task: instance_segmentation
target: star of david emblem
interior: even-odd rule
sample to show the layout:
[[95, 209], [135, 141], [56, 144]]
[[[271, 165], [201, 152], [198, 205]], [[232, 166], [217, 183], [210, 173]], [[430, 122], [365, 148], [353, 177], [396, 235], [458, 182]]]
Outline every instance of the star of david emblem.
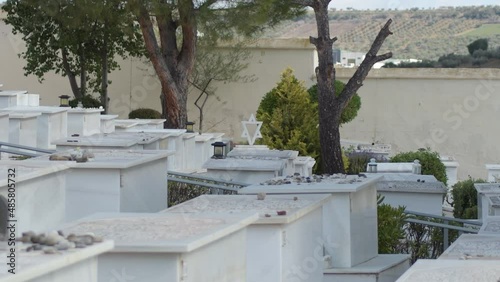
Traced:
[[[242, 123], [243, 131], [241, 137], [243, 138], [247, 138], [249, 145], [254, 145], [256, 139], [258, 138], [262, 138], [262, 136], [260, 130], [262, 125], [262, 121], [256, 121], [254, 114], [252, 113], [248, 121], [242, 121]], [[248, 125], [255, 125], [257, 126], [255, 131], [253, 135], [251, 137], [248, 129]]]

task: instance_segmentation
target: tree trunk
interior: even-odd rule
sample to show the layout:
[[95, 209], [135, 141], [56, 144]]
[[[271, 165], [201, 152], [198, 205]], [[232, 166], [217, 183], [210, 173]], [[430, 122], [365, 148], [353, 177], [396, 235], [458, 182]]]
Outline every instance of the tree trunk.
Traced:
[[101, 52], [102, 67], [101, 80], [101, 104], [103, 105], [104, 109], [104, 114], [108, 113], [109, 104], [108, 97], [108, 68], [107, 39], [105, 35], [104, 39], [104, 43], [103, 44], [104, 48]]
[[316, 38], [311, 37], [310, 42], [316, 46], [318, 57], [318, 67], [316, 71], [318, 94], [319, 128], [320, 128], [320, 141], [322, 161], [322, 168], [324, 173], [332, 174], [335, 173], [345, 173], [344, 169], [340, 144], [340, 132], [339, 134], [340, 119], [342, 108], [340, 108], [338, 102], [335, 97], [334, 80], [335, 82], [335, 72], [333, 60], [333, 43], [337, 38], [331, 39], [330, 36], [328, 14], [328, 5], [329, 1], [316, 1], [313, 6], [316, 18], [318, 37]]
[[70, 67], [67, 56], [68, 56], [67, 50], [64, 48], [61, 49], [63, 66], [65, 71], [66, 76], [68, 77], [71, 88], [73, 94], [76, 99], [80, 99], [80, 94], [79, 89], [74, 72], [70, 69]]
[[[174, 20], [173, 12], [156, 15], [156, 21], [158, 25], [161, 47], [158, 43], [150, 15], [145, 6], [141, 6], [138, 18], [147, 51], [156, 73], [160, 81], [162, 90], [162, 114], [166, 120], [165, 125], [166, 128], [185, 128], [187, 120], [187, 109], [188, 79], [193, 70], [196, 47], [196, 38], [197, 34], [196, 21], [196, 16], [193, 3], [190, 1], [180, 1], [178, 10], [179, 16], [179, 20]], [[177, 28], [180, 26], [182, 30], [182, 44], [179, 51], [177, 44]]]
[[80, 46], [80, 91], [80, 100], [83, 104], [83, 97], [84, 97], [86, 93], [86, 89], [87, 77], [85, 61], [86, 59], [83, 46]]

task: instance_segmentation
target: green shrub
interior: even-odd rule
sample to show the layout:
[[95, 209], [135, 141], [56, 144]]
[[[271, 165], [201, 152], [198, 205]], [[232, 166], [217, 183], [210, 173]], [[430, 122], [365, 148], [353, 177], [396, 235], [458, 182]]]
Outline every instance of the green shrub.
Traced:
[[129, 119], [161, 119], [161, 113], [153, 109], [145, 108], [140, 108], [134, 110], [129, 113]]
[[391, 206], [388, 204], [382, 204], [384, 203], [378, 205], [377, 211], [378, 223], [378, 252], [381, 254], [396, 254], [401, 252], [401, 242], [405, 237], [405, 233], [403, 228], [405, 224], [405, 220], [407, 216], [404, 213], [405, 207], [400, 206], [396, 208]]
[[[84, 95], [83, 98], [82, 102], [83, 108], [98, 108], [102, 105], [99, 99], [96, 98], [91, 95]], [[73, 100], [69, 100], [69, 105], [74, 108], [75, 107], [77, 107], [79, 100], [77, 99], [71, 99]]]
[[[316, 159], [315, 173], [321, 173], [321, 166], [319, 132], [318, 128], [319, 120], [318, 116], [317, 95], [315, 91], [311, 92], [306, 89], [303, 82], [299, 81], [293, 74], [293, 70], [289, 68], [282, 73], [281, 79], [277, 86], [265, 95], [262, 100], [257, 111], [257, 118], [263, 122], [261, 132], [263, 137], [258, 143], [266, 145], [273, 149], [281, 149], [296, 150], [302, 155], [307, 155]], [[350, 100], [353, 106], [344, 112], [343, 121], [347, 122], [351, 120], [355, 117], [360, 106], [359, 95], [356, 99]], [[347, 170], [349, 162], [347, 156], [343, 153], [344, 168]], [[340, 81], [336, 86], [343, 84]], [[337, 93], [341, 93], [339, 89]]]
[[419, 160], [421, 165], [423, 175], [433, 175], [437, 180], [443, 182], [446, 186], [447, 182], [446, 169], [444, 165], [441, 161], [438, 152], [432, 152], [428, 149], [422, 149], [412, 152], [408, 152], [400, 153], [392, 157], [390, 161], [393, 162], [412, 162], [415, 160]]
[[[357, 93], [356, 93], [349, 102], [346, 107], [343, 111], [341, 117], [341, 124], [347, 123], [351, 121], [356, 117], [359, 110], [361, 106], [361, 99]], [[308, 90], [310, 97], [311, 102], [317, 106], [318, 101], [317, 84], [316, 84], [311, 87]], [[335, 90], [335, 95], [338, 96], [343, 90], [346, 84], [340, 81], [335, 80], [334, 84]]]
[[367, 165], [370, 161], [370, 159], [375, 158], [377, 163], [385, 161], [381, 158], [380, 158], [378, 154], [367, 152], [352, 152], [348, 154], [347, 155], [349, 162], [349, 166], [347, 170], [346, 169], [347, 174], [358, 174], [361, 172], [366, 172], [366, 169]]
[[468, 50], [470, 55], [473, 55], [475, 51], [480, 50], [488, 50], [488, 39], [484, 38], [480, 39], [478, 39], [468, 45], [467, 46]]
[[462, 181], [457, 182], [453, 187], [452, 191], [453, 201], [452, 205], [454, 209], [453, 214], [455, 218], [470, 219], [478, 219], [477, 196], [477, 192], [474, 187], [474, 183], [485, 183], [486, 181], [482, 179], [474, 179], [469, 177], [469, 179]]

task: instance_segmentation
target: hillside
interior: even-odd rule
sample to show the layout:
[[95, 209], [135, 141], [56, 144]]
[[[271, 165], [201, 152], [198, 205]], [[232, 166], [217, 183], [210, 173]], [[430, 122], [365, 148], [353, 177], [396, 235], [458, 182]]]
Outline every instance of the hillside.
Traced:
[[[482, 6], [480, 7], [464, 7], [423, 10], [416, 9], [397, 11], [398, 10], [330, 11], [330, 25], [331, 35], [339, 38], [333, 46], [344, 50], [366, 52], [379, 30], [389, 18], [393, 18], [392, 30], [394, 34], [388, 38], [381, 52], [392, 51], [395, 58], [405, 59], [410, 58], [435, 60], [446, 53], [467, 54], [466, 45], [479, 38], [489, 38], [489, 46], [494, 47], [500, 46], [500, 6]], [[308, 12], [307, 14], [291, 21], [284, 22], [278, 27], [267, 32], [263, 37], [280, 38], [305, 38], [316, 35], [316, 26], [313, 12]]]

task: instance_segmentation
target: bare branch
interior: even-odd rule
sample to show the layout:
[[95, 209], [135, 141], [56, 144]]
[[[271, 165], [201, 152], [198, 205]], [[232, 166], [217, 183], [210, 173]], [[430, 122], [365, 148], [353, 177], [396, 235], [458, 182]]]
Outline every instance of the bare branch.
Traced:
[[375, 63], [379, 62], [392, 57], [392, 52], [386, 53], [382, 55], [377, 55], [378, 52], [383, 44], [385, 40], [388, 36], [393, 34], [389, 29], [392, 19], [389, 19], [379, 32], [372, 44], [364, 59], [344, 88], [342, 92], [338, 97], [338, 101], [343, 109], [362, 85], [364, 80]]

